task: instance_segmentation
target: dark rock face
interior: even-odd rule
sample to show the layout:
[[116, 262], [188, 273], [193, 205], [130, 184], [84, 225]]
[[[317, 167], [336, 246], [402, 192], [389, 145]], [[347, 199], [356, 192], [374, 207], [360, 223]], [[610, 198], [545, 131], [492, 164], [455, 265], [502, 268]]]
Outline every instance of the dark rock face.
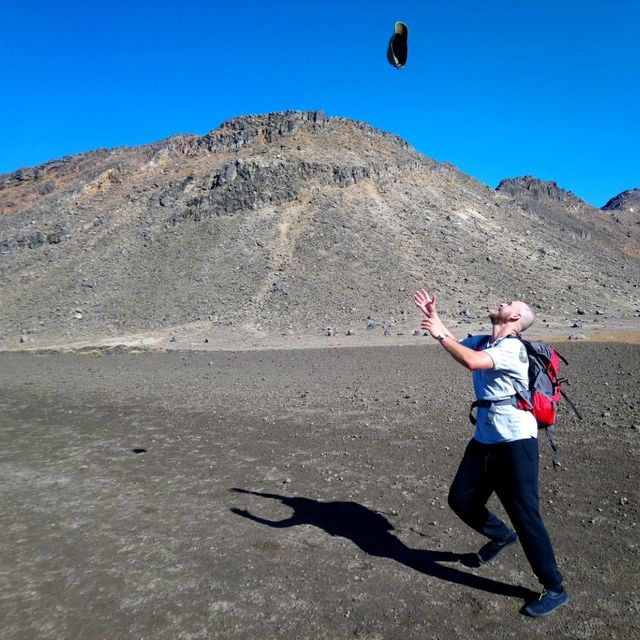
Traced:
[[604, 211], [608, 211], [620, 213], [635, 213], [640, 221], [640, 189], [636, 188], [622, 192], [609, 200], [602, 208]]
[[522, 176], [524, 177], [510, 178], [503, 179], [496, 188], [497, 191], [510, 195], [517, 199], [517, 198], [550, 199], [565, 204], [584, 206], [586, 203], [569, 191], [560, 188], [556, 182], [541, 180], [531, 176]]
[[71, 238], [71, 230], [68, 224], [64, 223], [58, 223], [54, 225], [52, 230], [45, 234], [42, 230], [36, 230], [29, 234], [19, 234], [15, 236], [10, 236], [4, 240], [0, 240], [0, 254], [9, 254], [16, 250], [26, 248], [33, 249], [41, 247], [47, 244], [57, 244]]
[[[224, 165], [213, 175], [204, 177], [204, 184], [200, 180], [197, 197], [183, 195], [193, 191], [194, 182], [190, 180], [186, 187], [176, 189], [172, 186], [160, 196], [159, 205], [172, 204], [176, 210], [169, 220], [172, 225], [188, 219], [200, 221], [210, 217], [231, 214], [246, 210], [253, 210], [265, 206], [273, 206], [295, 201], [310, 183], [316, 184], [318, 188], [329, 187], [345, 188], [367, 179], [377, 178], [389, 171], [389, 166], [374, 163], [368, 166], [332, 166], [328, 164], [306, 162], [302, 160], [293, 159], [288, 161], [280, 160], [274, 163], [237, 161]], [[401, 171], [419, 165], [414, 160], [395, 168]]]
[[410, 293], [423, 285], [441, 292], [442, 313], [453, 323], [466, 324], [483, 317], [487, 306], [512, 297], [530, 299], [544, 317], [575, 321], [576, 308], [591, 312], [631, 318], [640, 306], [640, 252], [636, 231], [553, 184], [528, 177], [504, 180], [495, 191], [454, 168], [421, 155], [400, 138], [360, 123], [315, 112], [286, 112], [236, 118], [203, 136], [181, 135], [141, 147], [100, 150], [0, 176], [0, 346], [27, 334], [30, 343], [146, 332], [188, 336], [192, 326], [205, 326], [208, 331], [321, 333], [328, 326], [341, 336], [350, 328], [365, 328], [372, 317], [381, 329], [412, 332], [417, 326]]

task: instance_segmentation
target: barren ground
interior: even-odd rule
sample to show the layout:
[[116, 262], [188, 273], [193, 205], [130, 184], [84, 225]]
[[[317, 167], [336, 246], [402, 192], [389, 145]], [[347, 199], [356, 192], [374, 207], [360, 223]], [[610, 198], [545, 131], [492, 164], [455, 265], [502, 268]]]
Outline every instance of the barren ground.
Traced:
[[638, 553], [640, 344], [568, 342], [560, 348], [571, 364], [566, 370], [573, 384], [567, 389], [586, 417], [580, 424], [564, 409], [558, 435], [562, 467], [554, 472], [546, 443], [541, 439], [541, 495], [543, 510], [573, 602], [548, 620], [528, 620], [518, 610], [539, 588], [519, 547], [512, 547], [486, 568], [471, 567], [469, 554], [484, 542], [457, 519], [446, 506], [447, 490], [471, 431], [466, 415], [471, 395], [469, 376], [435, 346], [417, 337], [414, 345], [326, 349], [85, 355], [0, 354], [0, 489], [2, 493], [0, 638], [28, 640], [52, 639], [349, 638], [639, 638]]

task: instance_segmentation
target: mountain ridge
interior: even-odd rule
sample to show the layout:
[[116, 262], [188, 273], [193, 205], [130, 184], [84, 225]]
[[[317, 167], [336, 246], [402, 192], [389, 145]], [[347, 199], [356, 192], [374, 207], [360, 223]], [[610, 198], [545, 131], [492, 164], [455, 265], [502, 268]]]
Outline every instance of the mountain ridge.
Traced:
[[405, 331], [418, 324], [409, 302], [413, 287], [428, 285], [442, 292], [443, 313], [454, 323], [480, 322], [485, 308], [508, 296], [531, 299], [548, 321], [575, 324], [577, 311], [614, 319], [634, 318], [640, 307], [637, 284], [640, 268], [637, 230], [616, 224], [611, 215], [532, 178], [511, 179], [495, 191], [452, 166], [421, 155], [399, 137], [344, 118], [330, 118], [318, 111], [277, 113], [234, 118], [202, 137], [184, 134], [139, 147], [99, 150], [0, 176], [0, 275], [2, 279], [0, 345], [13, 346], [21, 338], [30, 345], [140, 333], [233, 330], [237, 335], [295, 333], [314, 335], [332, 326], [339, 331], [365, 327], [370, 318]]

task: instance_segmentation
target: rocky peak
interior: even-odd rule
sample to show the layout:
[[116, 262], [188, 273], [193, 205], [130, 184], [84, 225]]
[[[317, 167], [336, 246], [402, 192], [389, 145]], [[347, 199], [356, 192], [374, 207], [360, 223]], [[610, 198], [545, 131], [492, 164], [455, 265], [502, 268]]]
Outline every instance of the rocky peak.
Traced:
[[550, 199], [564, 204], [583, 205], [587, 205], [584, 201], [577, 197], [572, 193], [559, 187], [555, 181], [546, 181], [530, 176], [522, 176], [520, 177], [503, 179], [496, 188], [497, 191], [504, 193], [513, 197], [517, 200], [526, 199], [532, 199], [539, 200]]
[[304, 134], [330, 133], [345, 125], [351, 129], [356, 129], [368, 136], [394, 144], [401, 149], [410, 149], [410, 145], [398, 136], [378, 130], [367, 124], [339, 117], [330, 117], [320, 110], [313, 111], [292, 111], [274, 112], [266, 114], [238, 116], [222, 123], [219, 127], [202, 136], [184, 135], [172, 137], [155, 145], [155, 149], [177, 151], [185, 155], [198, 155], [204, 152], [216, 153], [227, 152], [237, 152], [242, 149], [249, 148], [257, 144], [270, 144]]
[[636, 214], [640, 219], [640, 189], [636, 188], [624, 191], [609, 200], [602, 208], [605, 211], [609, 211], [617, 213], [625, 213]]

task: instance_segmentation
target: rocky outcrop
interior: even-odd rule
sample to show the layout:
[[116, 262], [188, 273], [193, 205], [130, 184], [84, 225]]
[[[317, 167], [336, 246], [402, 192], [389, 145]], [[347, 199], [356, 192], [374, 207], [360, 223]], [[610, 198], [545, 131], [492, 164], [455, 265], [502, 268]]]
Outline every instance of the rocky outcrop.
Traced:
[[57, 244], [71, 238], [71, 230], [68, 224], [55, 224], [52, 229], [45, 233], [44, 231], [38, 229], [28, 234], [23, 233], [12, 236], [0, 241], [0, 254], [8, 254], [19, 249], [27, 248], [32, 249], [40, 247], [46, 244]]
[[561, 203], [565, 205], [584, 206], [588, 206], [587, 203], [577, 197], [571, 192], [563, 189], [558, 186], [556, 182], [541, 180], [531, 176], [523, 176], [521, 177], [503, 179], [496, 188], [497, 191], [511, 196], [517, 200], [550, 200]]
[[150, 206], [170, 207], [174, 212], [167, 221], [173, 225], [186, 220], [200, 221], [213, 216], [227, 215], [247, 210], [253, 210], [266, 206], [275, 206], [295, 201], [304, 193], [314, 188], [333, 187], [344, 188], [352, 186], [363, 180], [381, 179], [421, 166], [413, 159], [394, 165], [386, 163], [372, 163], [368, 165], [333, 165], [309, 162], [294, 158], [287, 161], [279, 160], [271, 163], [239, 160], [225, 164], [213, 174], [197, 180], [190, 178], [180, 185], [171, 185], [151, 197]]
[[203, 152], [216, 153], [241, 150], [255, 144], [263, 143], [269, 145], [302, 133], [314, 135], [329, 131], [339, 123], [347, 124], [351, 128], [355, 127], [369, 135], [397, 145], [401, 148], [410, 149], [410, 145], [399, 137], [376, 129], [367, 124], [342, 118], [328, 117], [321, 111], [300, 112], [296, 111], [287, 111], [260, 115], [236, 117], [225, 122], [218, 128], [203, 136], [176, 136], [151, 146], [159, 152], [167, 149], [185, 155], [197, 155]]
[[635, 214], [640, 221], [640, 188], [633, 189], [624, 191], [610, 199], [602, 208], [603, 210], [618, 213], [626, 213]]

